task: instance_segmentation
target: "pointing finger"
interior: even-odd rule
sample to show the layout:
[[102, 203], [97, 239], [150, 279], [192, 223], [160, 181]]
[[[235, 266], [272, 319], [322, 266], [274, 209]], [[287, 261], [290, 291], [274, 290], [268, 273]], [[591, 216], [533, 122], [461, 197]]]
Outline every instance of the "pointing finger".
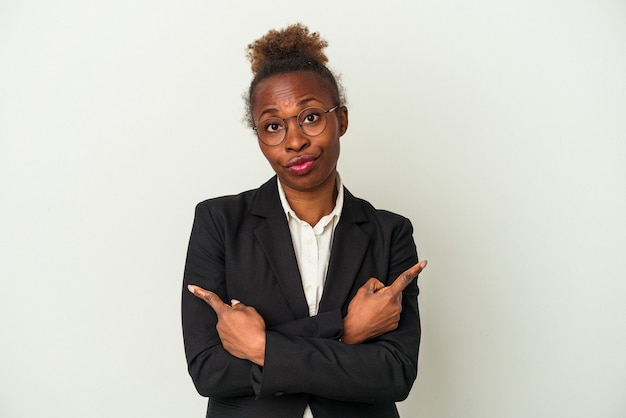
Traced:
[[398, 294], [402, 292], [419, 274], [427, 265], [427, 261], [423, 260], [410, 268], [398, 276], [398, 278], [389, 286], [394, 292]]
[[230, 308], [230, 306], [224, 303], [218, 295], [211, 291], [206, 290], [200, 287], [193, 285], [188, 285], [188, 290], [192, 293], [197, 297], [204, 300], [215, 311], [218, 316], [226, 309]]

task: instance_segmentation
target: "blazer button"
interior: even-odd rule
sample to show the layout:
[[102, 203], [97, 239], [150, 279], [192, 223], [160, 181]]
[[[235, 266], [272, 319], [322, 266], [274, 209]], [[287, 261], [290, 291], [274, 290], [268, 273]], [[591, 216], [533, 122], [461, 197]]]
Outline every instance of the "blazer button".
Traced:
[[279, 391], [274, 394], [276, 396], [280, 396], [284, 395], [284, 392], [283, 391]]

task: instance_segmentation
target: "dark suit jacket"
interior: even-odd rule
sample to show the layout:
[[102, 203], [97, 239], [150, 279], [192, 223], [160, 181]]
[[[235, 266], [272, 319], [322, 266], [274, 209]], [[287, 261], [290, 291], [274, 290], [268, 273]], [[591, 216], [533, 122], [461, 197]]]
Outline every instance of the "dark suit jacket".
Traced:
[[[377, 210], [366, 201], [356, 198], [344, 189], [344, 208], [336, 228], [326, 280], [318, 315], [310, 318], [285, 214], [279, 199], [275, 176], [260, 188], [237, 195], [208, 200], [197, 205], [185, 268], [182, 302], [183, 331], [189, 372], [199, 393], [210, 398], [207, 417], [244, 417], [301, 418], [306, 405], [310, 405], [315, 418], [398, 417], [395, 402], [406, 398], [416, 377], [420, 327], [417, 299], [418, 288], [415, 280], [404, 291], [401, 318], [398, 329], [362, 344], [350, 345], [341, 342], [342, 319], [355, 292], [372, 276], [389, 285], [402, 272], [418, 261], [409, 220], [389, 212]], [[194, 284], [215, 292], [225, 301], [235, 298], [256, 309], [265, 320], [267, 331], [264, 368], [234, 357], [223, 349], [216, 328], [216, 315], [209, 306], [186, 290], [187, 284]]]

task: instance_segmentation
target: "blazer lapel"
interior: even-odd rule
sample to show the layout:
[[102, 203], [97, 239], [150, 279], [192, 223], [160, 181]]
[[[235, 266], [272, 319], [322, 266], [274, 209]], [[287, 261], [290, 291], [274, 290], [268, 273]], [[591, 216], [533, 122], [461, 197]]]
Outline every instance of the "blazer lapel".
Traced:
[[344, 187], [344, 205], [339, 223], [335, 230], [332, 250], [323, 294], [320, 303], [319, 312], [335, 309], [343, 304], [347, 299], [369, 245], [369, 236], [363, 232], [359, 224], [367, 221], [367, 217], [352, 194]]
[[266, 256], [272, 270], [292, 310], [297, 318], [301, 318], [309, 316], [308, 308], [297, 263], [290, 233], [286, 218], [278, 193], [277, 180], [275, 176], [259, 189], [252, 208], [252, 214], [265, 218], [255, 230], [255, 235]]

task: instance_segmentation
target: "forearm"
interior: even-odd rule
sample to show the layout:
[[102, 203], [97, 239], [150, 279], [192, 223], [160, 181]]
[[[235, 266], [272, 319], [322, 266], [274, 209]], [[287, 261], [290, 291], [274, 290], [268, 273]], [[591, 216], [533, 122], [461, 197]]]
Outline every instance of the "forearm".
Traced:
[[199, 394], [206, 397], [222, 398], [239, 396], [254, 395], [253, 388], [251, 382], [251, 368], [253, 364], [246, 360], [239, 359], [231, 355], [220, 346], [216, 346], [203, 352], [188, 362], [188, 370], [194, 384]]
[[414, 354], [409, 354], [398, 348], [397, 341], [381, 339], [358, 345], [347, 345], [338, 341], [314, 338], [289, 338], [276, 333], [269, 332], [267, 338], [265, 364], [263, 368], [253, 367], [254, 389], [258, 396], [272, 395], [279, 392], [288, 393], [297, 393], [302, 392], [333, 399], [345, 401], [368, 402], [398, 401], [406, 398], [416, 377], [417, 353], [417, 339], [414, 344], [416, 348]]
[[189, 373], [198, 392], [203, 396], [218, 397], [227, 397], [249, 395], [253, 394], [250, 376], [252, 363], [235, 357], [228, 353], [223, 347], [216, 329], [216, 319], [213, 311], [206, 303], [192, 294], [184, 287], [182, 299], [182, 320], [185, 349]]
[[285, 323], [272, 326], [267, 330], [276, 332], [287, 337], [300, 337], [323, 338], [333, 340], [339, 340], [343, 331], [343, 318], [340, 310], [338, 309], [332, 311], [321, 313], [317, 315], [303, 318]]
[[[271, 395], [277, 392], [290, 393], [302, 392], [343, 401], [377, 402], [396, 401], [406, 398], [416, 377], [417, 361], [421, 331], [417, 300], [418, 289], [416, 280], [411, 280], [402, 293], [400, 314], [396, 329], [387, 332], [373, 339], [365, 338], [366, 342], [358, 344], [345, 344], [337, 340], [318, 338], [291, 337], [271, 332], [267, 332], [265, 363], [263, 368], [253, 367], [254, 389], [258, 396]], [[408, 268], [417, 262], [417, 256], [412, 239], [412, 229], [407, 221], [398, 231], [393, 241], [396, 245], [392, 247], [389, 270], [385, 275], [382, 285], [389, 286]]]

